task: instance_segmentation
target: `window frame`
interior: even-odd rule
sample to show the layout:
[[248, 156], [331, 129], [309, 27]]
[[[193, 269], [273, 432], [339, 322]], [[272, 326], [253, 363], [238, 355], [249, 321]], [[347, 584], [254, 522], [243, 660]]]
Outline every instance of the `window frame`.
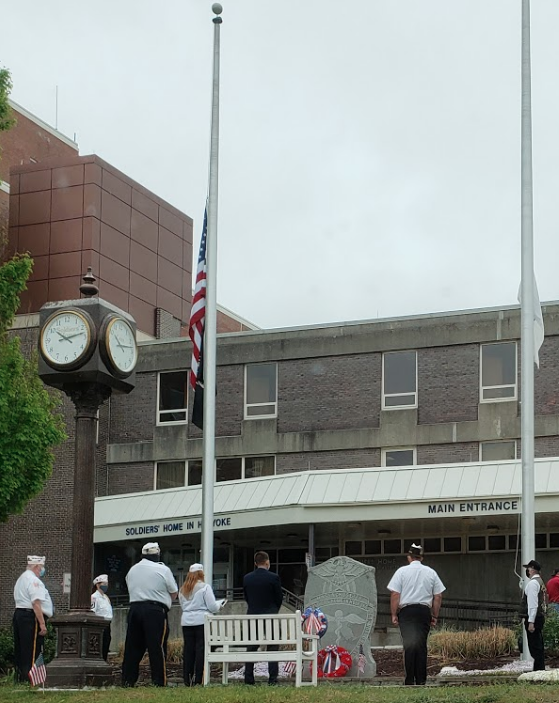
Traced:
[[[160, 461], [154, 461], [154, 468], [153, 491], [175, 490], [187, 487], [186, 481], [187, 481], [187, 460], [162, 460]], [[182, 462], [184, 471], [183, 472], [183, 482], [182, 486], [175, 486], [167, 488], [157, 488], [157, 482], [159, 466], [161, 464], [179, 463]]]
[[[382, 354], [381, 394], [382, 398], [381, 407], [383, 411], [388, 411], [406, 409], [413, 409], [418, 407], [418, 354], [417, 350], [411, 349], [405, 350], [396, 350], [384, 352]], [[385, 359], [388, 354], [408, 353], [412, 352], [415, 353], [415, 389], [416, 390], [404, 393], [395, 393], [385, 394]], [[396, 405], [386, 405], [386, 398], [393, 398], [401, 396], [409, 396], [414, 395], [414, 404]]]
[[[390, 469], [395, 470], [406, 468], [409, 466], [417, 466], [417, 447], [408, 446], [410, 447], [399, 447], [381, 448], [381, 467]], [[386, 465], [386, 454], [389, 452], [397, 452], [400, 451], [413, 451], [413, 464], [409, 465], [401, 466], [397, 466], [391, 467]]]
[[[244, 365], [244, 377], [243, 420], [273, 419], [278, 417], [278, 363], [273, 361], [263, 361]], [[275, 365], [275, 402], [258, 403], [248, 404], [247, 400], [248, 396], [247, 390], [248, 368], [257, 365]], [[261, 415], [247, 415], [247, 408], [254, 408], [267, 406], [274, 405], [274, 412]]]
[[[516, 439], [507, 439], [503, 440], [487, 440], [479, 442], [479, 462], [489, 462], [514, 461], [518, 460], [518, 445]], [[514, 459], [497, 459], [493, 460], [491, 459], [483, 460], [482, 450], [484, 444], [498, 444], [501, 443], [514, 443]]]
[[[496, 403], [518, 401], [518, 344], [516, 340], [502, 340], [500, 341], [481, 343], [479, 346], [479, 403]], [[505, 344], [513, 344], [515, 352], [515, 374], [514, 385], [509, 384], [493, 386], [483, 386], [483, 348], [489, 346], [502, 345]], [[507, 388], [514, 387], [514, 392], [511, 396], [499, 398], [484, 398], [484, 390]]]
[[[186, 425], [189, 423], [188, 402], [189, 391], [188, 374], [188, 369], [168, 369], [170, 370], [158, 371], [157, 374], [157, 383], [156, 406], [156, 426], [169, 426]], [[171, 373], [178, 373], [183, 371], [186, 375], [186, 407], [172, 410], [160, 410], [160, 390], [161, 386], [160, 381], [162, 374]], [[170, 414], [174, 412], [185, 412], [185, 420], [175, 420], [166, 422], [161, 420], [161, 414]]]

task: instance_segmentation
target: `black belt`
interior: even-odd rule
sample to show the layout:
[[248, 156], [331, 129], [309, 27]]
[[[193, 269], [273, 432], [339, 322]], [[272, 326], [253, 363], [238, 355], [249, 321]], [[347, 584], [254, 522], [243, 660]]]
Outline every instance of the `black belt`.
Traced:
[[401, 610], [407, 607], [413, 606], [418, 607], [422, 607], [426, 608], [430, 610], [431, 609], [430, 606], [420, 603], [409, 603], [402, 606], [400, 607], [400, 611]]
[[17, 608], [16, 606], [16, 610], [27, 612], [31, 612], [32, 613], [34, 612], [33, 608]]
[[130, 604], [131, 606], [136, 605], [147, 604], [154, 605], [160, 607], [167, 613], [169, 612], [169, 609], [167, 605], [161, 602], [157, 601], [147, 600], [143, 600], [145, 601], [135, 601]]

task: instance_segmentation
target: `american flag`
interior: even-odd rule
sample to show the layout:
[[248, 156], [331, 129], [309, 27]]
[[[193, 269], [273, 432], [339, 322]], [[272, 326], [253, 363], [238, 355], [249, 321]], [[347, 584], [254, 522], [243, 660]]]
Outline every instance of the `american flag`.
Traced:
[[296, 662], [294, 661], [284, 662], [284, 673], [289, 676], [293, 676], [296, 670]]
[[195, 287], [189, 323], [189, 336], [193, 345], [190, 376], [190, 383], [195, 392], [192, 418], [192, 422], [201, 429], [203, 428], [203, 394], [204, 390], [203, 379], [203, 361], [202, 352], [204, 333], [206, 306], [206, 251], [207, 229], [207, 207], [204, 213], [204, 219], [197, 268]]
[[32, 687], [39, 684], [43, 684], [46, 680], [47, 674], [43, 656], [42, 651], [38, 656], [35, 662], [31, 668], [28, 674]]
[[359, 651], [358, 662], [357, 668], [359, 673], [364, 674], [365, 672], [366, 663], [366, 659], [363, 648], [363, 645], [360, 645]]

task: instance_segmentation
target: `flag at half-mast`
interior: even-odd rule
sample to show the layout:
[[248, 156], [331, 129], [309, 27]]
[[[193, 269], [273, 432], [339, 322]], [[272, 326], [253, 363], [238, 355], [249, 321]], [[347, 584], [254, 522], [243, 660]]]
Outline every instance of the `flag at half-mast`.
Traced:
[[207, 229], [207, 208], [205, 209], [196, 275], [195, 287], [189, 323], [189, 336], [193, 344], [190, 375], [190, 383], [194, 391], [194, 400], [192, 414], [192, 423], [203, 430], [204, 381], [203, 358], [203, 346], [206, 310], [206, 251]]

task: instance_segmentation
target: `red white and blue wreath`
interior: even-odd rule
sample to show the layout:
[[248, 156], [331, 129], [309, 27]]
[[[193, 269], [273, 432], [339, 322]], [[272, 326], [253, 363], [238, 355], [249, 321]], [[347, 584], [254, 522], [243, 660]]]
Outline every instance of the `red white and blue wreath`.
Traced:
[[352, 665], [352, 657], [348, 650], [340, 646], [334, 645], [329, 645], [318, 652], [317, 661], [317, 673], [318, 677], [339, 678], [346, 676]]
[[323, 637], [328, 628], [328, 621], [325, 615], [320, 608], [307, 607], [302, 615], [303, 631], [307, 634], [318, 635], [319, 638]]

